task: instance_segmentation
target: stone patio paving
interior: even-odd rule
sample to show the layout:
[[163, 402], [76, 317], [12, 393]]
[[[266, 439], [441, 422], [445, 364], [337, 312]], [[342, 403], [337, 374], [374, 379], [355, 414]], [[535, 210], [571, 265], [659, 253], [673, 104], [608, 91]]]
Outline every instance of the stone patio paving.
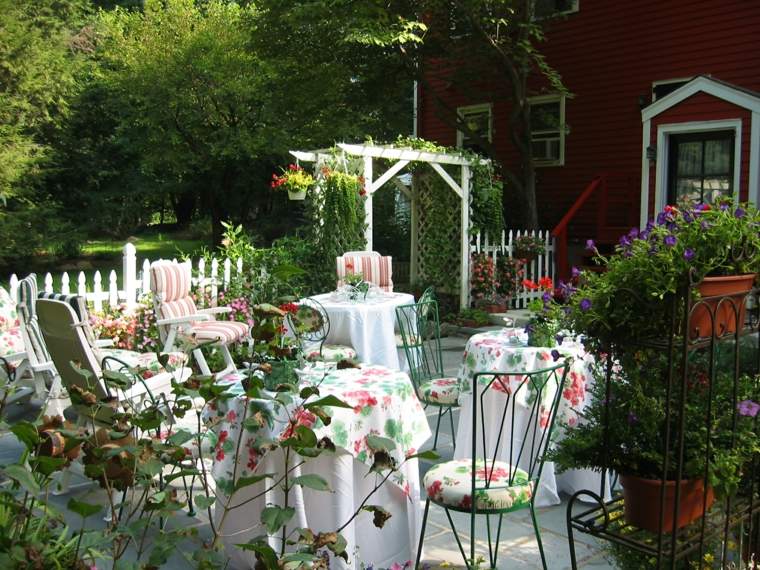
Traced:
[[[528, 509], [505, 516], [499, 545], [498, 568], [503, 569], [520, 567], [526, 569], [541, 568], [540, 558]], [[425, 540], [425, 554], [423, 562], [433, 568], [443, 566], [463, 568], [461, 556], [443, 509], [431, 505]], [[548, 567], [552, 570], [570, 568], [570, 561], [565, 521], [566, 511], [566, 497], [560, 505], [538, 509], [538, 515]], [[606, 560], [597, 542], [592, 537], [576, 534], [576, 546], [579, 568], [600, 570], [614, 568]], [[442, 338], [444, 362], [447, 374], [452, 375], [457, 371], [466, 339], [460, 335]], [[209, 525], [205, 513], [200, 513], [193, 518], [179, 513], [168, 524], [191, 528], [196, 528], [202, 537], [210, 534]], [[103, 492], [95, 487], [89, 486], [52, 499], [64, 510], [67, 501], [73, 496], [92, 502], [106, 500]], [[0, 463], [5, 464], [16, 459], [21, 450], [19, 444], [11, 434], [0, 437]], [[476, 551], [487, 558], [488, 548], [484, 517], [478, 517], [476, 523], [476, 541]], [[453, 452], [451, 432], [447, 421], [443, 421], [439, 451], [443, 458], [450, 458]], [[452, 517], [460, 532], [460, 537], [466, 549], [469, 545], [469, 517], [461, 513], [452, 513]], [[188, 568], [188, 563], [180, 553], [174, 555], [166, 569], [175, 570]], [[425, 473], [432, 463], [421, 460], [421, 475]], [[427, 413], [433, 427], [437, 410], [431, 409]], [[92, 516], [88, 522], [94, 526], [104, 523]], [[428, 445], [432, 447], [432, 438]]]

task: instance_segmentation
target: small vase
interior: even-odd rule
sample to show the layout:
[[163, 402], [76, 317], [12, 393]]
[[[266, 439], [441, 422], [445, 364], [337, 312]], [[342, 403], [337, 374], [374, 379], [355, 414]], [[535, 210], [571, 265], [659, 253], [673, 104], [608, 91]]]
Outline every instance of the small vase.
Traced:
[[673, 528], [676, 484], [680, 488], [678, 511], [675, 519], [677, 528], [681, 528], [702, 517], [715, 501], [712, 486], [705, 487], [704, 480], [699, 479], [675, 481], [665, 481], [665, 495], [661, 511], [660, 497], [662, 481], [621, 474], [620, 479], [623, 489], [625, 521], [630, 524], [654, 533], [660, 533], [660, 524], [661, 512], [664, 516], [661, 533], [671, 533]]
[[752, 288], [756, 273], [743, 275], [706, 277], [698, 287], [700, 294], [703, 298], [716, 297], [702, 301], [697, 301], [689, 320], [689, 334], [692, 339], [699, 338], [708, 338], [714, 335], [718, 337], [727, 334], [735, 333], [737, 329], [737, 316], [740, 330], [743, 326], [745, 321], [746, 309], [745, 297]]
[[288, 190], [288, 194], [289, 200], [296, 201], [301, 201], [305, 200], [307, 194], [305, 190], [295, 192], [293, 191]]

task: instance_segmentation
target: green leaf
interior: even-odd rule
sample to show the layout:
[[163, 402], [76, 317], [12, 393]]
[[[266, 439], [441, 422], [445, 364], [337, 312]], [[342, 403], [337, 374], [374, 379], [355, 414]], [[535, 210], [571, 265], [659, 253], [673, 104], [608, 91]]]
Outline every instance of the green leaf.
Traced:
[[3, 473], [8, 477], [18, 482], [19, 484], [33, 495], [37, 495], [40, 491], [40, 487], [31, 472], [21, 465], [14, 464], [8, 466], [3, 469]]
[[97, 514], [103, 509], [102, 505], [88, 503], [71, 498], [66, 505], [68, 509], [84, 518]]
[[196, 506], [201, 509], [206, 509], [213, 505], [217, 498], [213, 495], [208, 496], [204, 495], [197, 495], [193, 497]]
[[292, 484], [299, 485], [320, 491], [330, 491], [329, 485], [325, 479], [319, 475], [315, 474], [307, 474], [296, 477], [292, 480]]
[[184, 469], [176, 473], [173, 473], [165, 477], [165, 480], [167, 483], [172, 481], [181, 477], [194, 476], [200, 476], [200, 471], [194, 468]]
[[258, 554], [264, 564], [265, 569], [279, 568], [276, 552], [267, 543], [265, 538], [255, 538], [248, 542], [249, 543], [236, 544], [237, 547], [243, 550], [252, 551]]
[[36, 466], [37, 470], [44, 475], [49, 475], [61, 469], [66, 463], [67, 459], [62, 457], [53, 457], [39, 456], [37, 457], [31, 457], [29, 460], [32, 465]]
[[288, 554], [281, 558], [282, 562], [313, 562], [317, 560], [317, 556], [307, 553], [298, 552], [294, 553]]
[[308, 403], [304, 405], [305, 410], [315, 406], [330, 407], [337, 407], [351, 409], [354, 407], [344, 401], [333, 395], [328, 395], [313, 402]]
[[265, 479], [274, 477], [276, 475], [272, 473], [267, 473], [263, 474], [260, 474], [248, 477], [240, 477], [237, 481], [234, 487], [234, 491], [236, 492], [244, 488], [259, 482]]
[[184, 429], [180, 429], [169, 437], [168, 441], [170, 444], [179, 446], [193, 439], [194, 434], [189, 431]]
[[302, 400], [305, 400], [310, 397], [315, 395], [319, 395], [319, 389], [314, 386], [306, 386], [301, 390], [299, 395]]
[[418, 458], [416, 459], [423, 459], [430, 460], [434, 461], [440, 459], [441, 456], [434, 450], [426, 450], [406, 457], [407, 460]]
[[103, 370], [103, 378], [106, 382], [106, 384], [116, 386], [117, 388], [124, 389], [129, 388], [134, 383], [132, 378], [123, 373], [113, 370]]
[[271, 535], [275, 533], [288, 523], [295, 513], [295, 509], [292, 507], [287, 507], [271, 506], [263, 509], [261, 516], [261, 520]]
[[21, 421], [11, 427], [10, 430], [17, 438], [20, 442], [24, 444], [27, 449], [31, 451], [39, 442], [39, 436], [36, 427], [31, 422], [25, 421]]
[[370, 448], [375, 451], [394, 451], [396, 448], [396, 443], [392, 439], [376, 435], [370, 434], [367, 439], [367, 443]]

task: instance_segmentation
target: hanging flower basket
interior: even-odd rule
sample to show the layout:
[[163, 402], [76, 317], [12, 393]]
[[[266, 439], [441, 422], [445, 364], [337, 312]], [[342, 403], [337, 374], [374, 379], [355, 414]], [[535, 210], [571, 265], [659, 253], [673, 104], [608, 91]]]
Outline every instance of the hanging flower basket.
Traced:
[[301, 201], [305, 200], [307, 193], [305, 190], [297, 191], [292, 191], [288, 190], [288, 196], [289, 200], [296, 201]]

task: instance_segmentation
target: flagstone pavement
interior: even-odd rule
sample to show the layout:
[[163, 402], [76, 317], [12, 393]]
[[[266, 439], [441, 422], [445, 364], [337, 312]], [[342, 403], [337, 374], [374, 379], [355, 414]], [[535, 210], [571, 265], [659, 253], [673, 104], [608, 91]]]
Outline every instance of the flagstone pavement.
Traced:
[[[505, 515], [499, 547], [498, 569], [519, 568], [526, 570], [542, 567], [528, 509]], [[430, 569], [440, 567], [463, 568], [462, 558], [443, 510], [432, 505], [425, 540], [425, 555], [423, 561]], [[538, 516], [549, 570], [570, 569], [570, 559], [565, 521], [567, 496], [560, 505], [538, 509]], [[576, 534], [576, 548], [579, 568], [587, 570], [600, 570], [613, 568], [605, 557], [598, 542], [591, 537]], [[444, 362], [447, 374], [455, 375], [459, 365], [466, 338], [454, 335], [442, 339]], [[169, 524], [196, 529], [201, 537], [210, 535], [209, 524], [204, 512], [191, 517], [183, 513], [173, 517]], [[67, 494], [52, 498], [63, 510], [67, 501], [73, 496], [92, 502], [105, 499], [103, 492], [91, 486], [86, 486]], [[0, 464], [8, 464], [20, 455], [20, 446], [13, 435], [0, 435]], [[478, 517], [476, 524], [476, 551], [487, 558], [488, 548], [484, 517]], [[443, 421], [439, 452], [443, 458], [451, 457], [453, 451], [451, 432], [447, 421]], [[469, 516], [459, 513], [451, 513], [465, 547], [469, 545]], [[188, 568], [188, 561], [178, 552], [164, 568], [171, 570]], [[436, 409], [429, 409], [428, 414], [431, 426], [435, 425]], [[423, 460], [420, 466], [421, 475], [433, 464]], [[19, 410], [14, 416], [29, 415]], [[99, 520], [88, 525], [105, 524]], [[90, 521], [100, 517], [90, 517]], [[72, 518], [72, 523], [80, 524]]]

